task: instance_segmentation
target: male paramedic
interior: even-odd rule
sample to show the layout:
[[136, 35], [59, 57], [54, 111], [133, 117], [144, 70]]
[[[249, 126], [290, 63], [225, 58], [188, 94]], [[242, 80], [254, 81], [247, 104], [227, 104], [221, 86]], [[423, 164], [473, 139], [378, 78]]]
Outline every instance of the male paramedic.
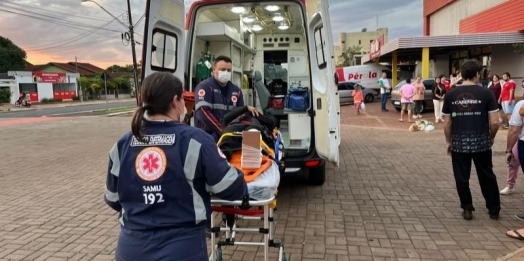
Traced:
[[386, 105], [388, 97], [389, 90], [391, 89], [389, 82], [387, 78], [387, 73], [383, 71], [382, 76], [379, 80], [379, 84], [381, 96], [381, 106], [382, 112], [387, 112]]
[[[245, 106], [241, 89], [236, 85], [231, 82], [232, 68], [232, 60], [226, 56], [220, 56], [215, 59], [213, 67], [213, 76], [199, 83], [194, 90], [195, 94], [195, 127], [200, 128], [218, 140], [222, 132], [220, 122], [223, 116], [235, 108]], [[255, 116], [258, 116], [260, 113], [257, 109], [251, 106], [247, 106], [249, 111]]]

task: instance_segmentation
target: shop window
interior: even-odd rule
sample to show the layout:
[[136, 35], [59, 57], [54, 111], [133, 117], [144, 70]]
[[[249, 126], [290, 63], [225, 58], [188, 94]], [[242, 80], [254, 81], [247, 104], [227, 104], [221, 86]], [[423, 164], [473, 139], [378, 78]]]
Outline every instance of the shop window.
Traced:
[[174, 72], [177, 67], [177, 52], [176, 54], [178, 40], [176, 35], [165, 31], [160, 29], [154, 29], [152, 39], [153, 44], [152, 46], [151, 65], [153, 69], [161, 71], [169, 71]]

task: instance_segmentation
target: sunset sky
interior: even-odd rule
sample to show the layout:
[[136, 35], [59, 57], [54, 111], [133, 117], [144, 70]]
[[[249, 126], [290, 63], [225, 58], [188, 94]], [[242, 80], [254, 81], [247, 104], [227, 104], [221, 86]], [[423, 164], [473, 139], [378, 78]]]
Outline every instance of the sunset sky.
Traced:
[[[34, 64], [41, 64], [51, 62], [67, 62], [74, 61], [76, 56], [79, 62], [87, 62], [105, 68], [113, 64], [123, 65], [132, 63], [131, 45], [124, 46], [121, 39], [121, 33], [127, 30], [124, 26], [115, 20], [94, 3], [81, 3], [81, 0], [1, 0], [0, 5], [0, 35], [8, 38], [27, 52], [27, 60]], [[359, 31], [365, 27], [369, 30], [376, 30], [378, 17], [378, 27], [389, 27], [389, 40], [401, 37], [418, 36], [422, 34], [422, 0], [329, 0], [333, 32], [336, 43], [339, 32], [346, 32]], [[127, 0], [97, 0], [97, 2], [127, 25]], [[143, 16], [146, 0], [131, 0], [133, 19], [134, 24]], [[142, 42], [145, 19], [142, 19], [136, 28], [135, 41]], [[137, 60], [141, 58], [141, 45], [137, 45]], [[194, 1], [185, 0], [186, 8]]]

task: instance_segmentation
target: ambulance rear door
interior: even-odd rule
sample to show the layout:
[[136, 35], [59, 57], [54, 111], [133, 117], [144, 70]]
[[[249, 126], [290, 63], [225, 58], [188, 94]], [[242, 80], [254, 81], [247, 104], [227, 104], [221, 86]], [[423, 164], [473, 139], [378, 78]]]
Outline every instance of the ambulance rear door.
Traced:
[[143, 78], [155, 72], [167, 71], [172, 73], [184, 82], [185, 67], [185, 44], [184, 35], [185, 11], [184, 0], [147, 0], [146, 7], [146, 22], [145, 22], [142, 65]]
[[315, 143], [318, 154], [326, 160], [331, 162], [338, 166], [339, 162], [339, 147], [341, 139], [340, 134], [340, 112], [339, 97], [337, 89], [338, 77], [335, 68], [335, 64], [333, 48], [333, 40], [329, 12], [329, 6], [328, 1], [312, 0], [307, 0], [306, 5], [308, 16], [308, 42], [310, 53], [310, 62], [313, 97]]

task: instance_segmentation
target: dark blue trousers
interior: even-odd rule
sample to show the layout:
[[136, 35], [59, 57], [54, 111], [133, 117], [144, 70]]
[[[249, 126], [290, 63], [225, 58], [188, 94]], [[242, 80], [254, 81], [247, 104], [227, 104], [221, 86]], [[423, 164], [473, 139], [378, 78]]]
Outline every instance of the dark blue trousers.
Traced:
[[116, 261], [208, 261], [205, 226], [198, 226], [196, 227], [188, 227], [150, 231], [133, 231], [122, 227], [119, 237], [116, 252]]

